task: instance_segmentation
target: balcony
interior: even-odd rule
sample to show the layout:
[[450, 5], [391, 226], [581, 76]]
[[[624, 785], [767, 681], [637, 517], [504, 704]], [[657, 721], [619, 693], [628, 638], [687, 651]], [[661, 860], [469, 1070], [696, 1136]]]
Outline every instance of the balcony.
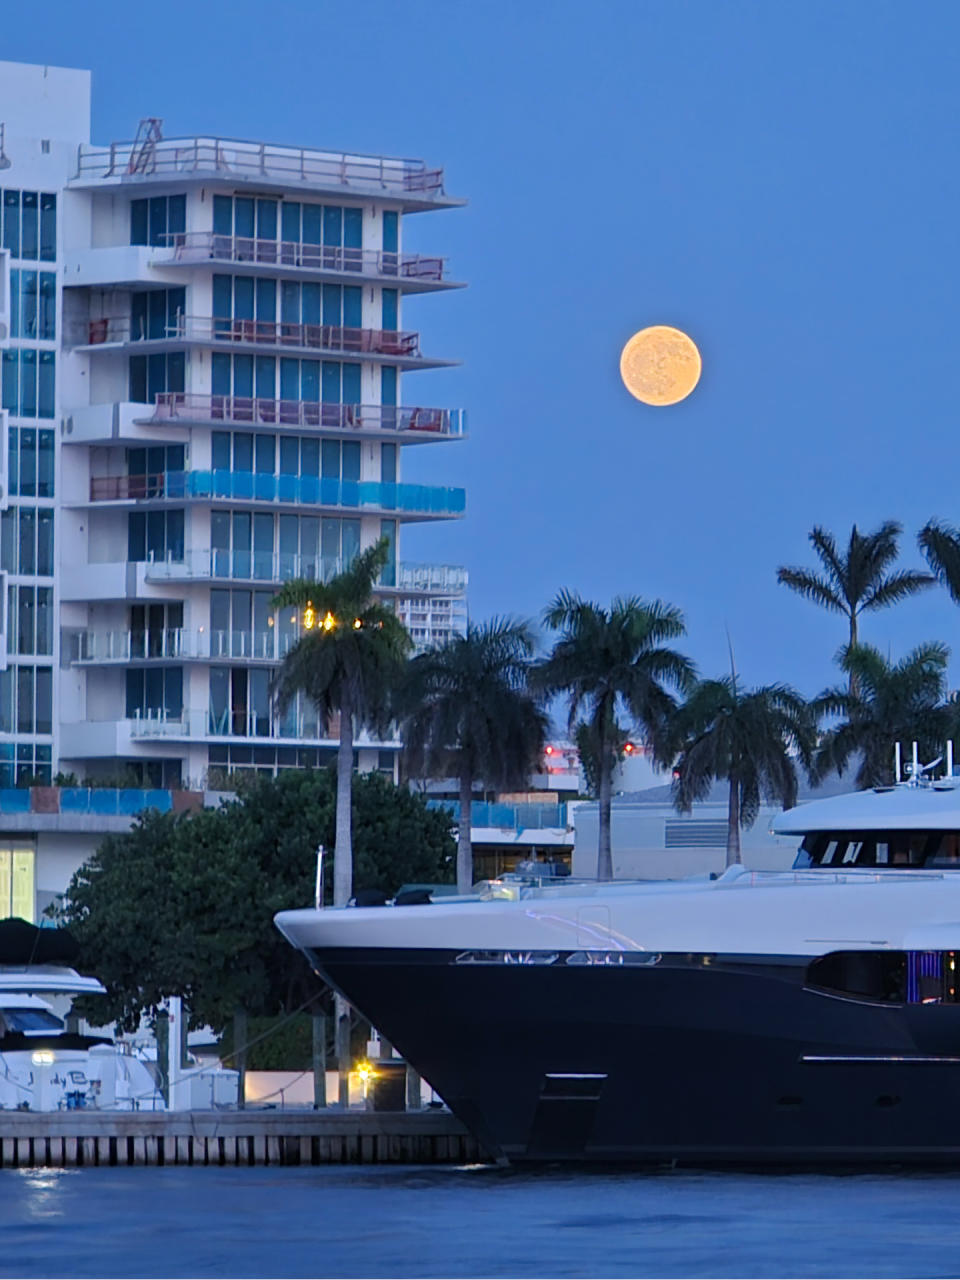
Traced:
[[214, 395], [180, 392], [165, 392], [157, 395], [153, 415], [139, 419], [144, 423], [173, 426], [224, 424], [244, 426], [272, 425], [281, 429], [311, 429], [352, 435], [370, 433], [382, 438], [400, 438], [409, 443], [465, 437], [466, 433], [466, 412], [461, 410], [385, 405], [355, 405], [310, 401]]
[[[296, 577], [325, 582], [349, 567], [349, 563], [339, 558], [323, 558], [287, 553], [194, 549], [184, 553], [182, 559], [150, 560], [144, 566], [144, 579], [150, 583], [163, 583], [222, 580], [278, 585]], [[461, 566], [426, 564], [402, 562], [387, 566], [376, 589], [379, 594], [397, 593], [405, 596], [423, 594], [460, 596], [467, 590], [468, 572]]]
[[[517, 831], [527, 829], [549, 830], [568, 829], [573, 825], [568, 818], [568, 808], [565, 803], [543, 804], [532, 803], [513, 805], [474, 801], [471, 805], [471, 826], [475, 828], [498, 828]], [[427, 800], [428, 807], [432, 809], [447, 809], [453, 822], [459, 821], [460, 802], [443, 800]]]
[[161, 268], [207, 265], [212, 261], [240, 265], [255, 272], [262, 269], [265, 274], [309, 278], [356, 279], [360, 277], [399, 285], [405, 293], [464, 287], [448, 278], [446, 260], [440, 257], [336, 246], [323, 246], [294, 241], [233, 236], [202, 231], [176, 233], [167, 237], [169, 245], [151, 250], [151, 264]]
[[286, 354], [311, 354], [354, 357], [377, 363], [389, 363], [405, 370], [452, 366], [459, 362], [425, 357], [420, 353], [420, 338], [417, 332], [234, 318], [182, 316], [155, 335], [134, 331], [130, 316], [93, 319], [73, 325], [67, 332], [68, 343], [78, 350], [92, 354], [99, 351], [128, 351], [132, 348], [153, 353], [190, 346], [219, 347], [252, 352], [271, 350]]
[[[92, 504], [111, 502], [163, 505], [188, 501], [212, 502], [227, 501], [297, 507], [304, 506], [340, 511], [344, 509], [386, 513], [418, 519], [439, 519], [460, 517], [465, 511], [465, 491], [461, 488], [385, 482], [336, 480], [303, 475], [281, 475], [220, 470], [160, 471], [144, 475], [91, 477], [89, 499]], [[87, 505], [68, 502], [64, 505]]]
[[442, 170], [428, 168], [423, 160], [369, 156], [359, 154], [280, 146], [262, 142], [206, 136], [151, 140], [116, 142], [104, 147], [81, 144], [78, 150], [77, 172], [70, 186], [92, 189], [108, 185], [175, 187], [220, 179], [233, 185], [251, 183], [259, 190], [301, 189], [335, 193], [344, 198], [380, 198], [400, 205], [404, 211], [459, 206], [465, 202], [445, 195]]
[[145, 631], [113, 630], [86, 630], [75, 633], [72, 663], [80, 666], [139, 665], [150, 663], [217, 662], [227, 660], [254, 663], [278, 663], [296, 643], [297, 637], [271, 626], [265, 631], [225, 631], [201, 629], [193, 631], [182, 628]]
[[[282, 718], [248, 708], [243, 710], [187, 709], [179, 713], [169, 713], [160, 708], [130, 719], [109, 723], [122, 727], [132, 741], [190, 741], [197, 742], [229, 740], [271, 742], [289, 745], [311, 744], [337, 746], [336, 740], [321, 732], [315, 710], [296, 707]], [[357, 750], [368, 748], [399, 749], [401, 744], [396, 737], [377, 741], [364, 732], [355, 739], [354, 746]]]

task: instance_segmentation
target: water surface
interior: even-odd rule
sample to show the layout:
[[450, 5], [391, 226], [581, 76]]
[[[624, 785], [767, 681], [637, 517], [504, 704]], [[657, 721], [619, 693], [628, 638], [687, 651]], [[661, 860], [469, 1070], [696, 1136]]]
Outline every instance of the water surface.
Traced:
[[0, 1171], [0, 1275], [5, 1276], [523, 1277], [883, 1277], [960, 1276], [960, 1176], [952, 1174], [856, 1175], [506, 1171], [482, 1167], [326, 1167], [314, 1168], [156, 1168]]

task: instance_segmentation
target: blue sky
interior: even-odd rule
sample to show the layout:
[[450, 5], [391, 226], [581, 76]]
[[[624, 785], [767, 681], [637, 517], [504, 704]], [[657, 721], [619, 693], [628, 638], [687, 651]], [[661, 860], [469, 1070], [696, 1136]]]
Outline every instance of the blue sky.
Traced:
[[[604, 602], [617, 592], [664, 597], [686, 611], [689, 651], [706, 675], [725, 667], [728, 627], [744, 679], [789, 681], [809, 695], [834, 678], [832, 659], [845, 626], [775, 585], [776, 565], [809, 561], [806, 533], [817, 522], [841, 534], [894, 517], [905, 524], [905, 564], [918, 564], [914, 533], [932, 515], [960, 523], [960, 450], [955, 393], [960, 107], [956, 85], [960, 8], [953, 0], [605, 0], [594, 4], [439, 0], [165, 4], [146, 8], [108, 0], [90, 6], [49, 0], [4, 12], [2, 58], [92, 68], [95, 140], [131, 137], [141, 115], [162, 115], [168, 135], [200, 132], [414, 156], [445, 166], [448, 191], [469, 198], [469, 208], [410, 219], [405, 247], [448, 255], [468, 291], [408, 301], [404, 322], [422, 331], [424, 350], [464, 359], [463, 368], [407, 376], [404, 401], [468, 407], [470, 442], [410, 452], [406, 478], [468, 485], [468, 516], [461, 524], [418, 527], [406, 535], [404, 558], [467, 564], [474, 618], [502, 611], [533, 616], [561, 585]], [[657, 410], [635, 403], [618, 382], [618, 351], [631, 332], [653, 322], [680, 325], [696, 339], [705, 360], [701, 386], [683, 405]], [[934, 636], [957, 645], [953, 683], [960, 683], [960, 613], [940, 591], [866, 621], [863, 635], [894, 654]]]

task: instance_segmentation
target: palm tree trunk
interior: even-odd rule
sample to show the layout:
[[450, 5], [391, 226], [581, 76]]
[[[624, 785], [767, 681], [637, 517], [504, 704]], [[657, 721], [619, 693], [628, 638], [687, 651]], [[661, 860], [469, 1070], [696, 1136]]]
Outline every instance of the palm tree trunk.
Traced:
[[334, 868], [334, 906], [341, 907], [348, 903], [352, 895], [352, 831], [351, 814], [353, 759], [353, 740], [352, 701], [349, 690], [345, 688], [341, 696], [340, 709], [340, 734], [337, 759], [337, 787]]
[[728, 812], [728, 824], [726, 858], [726, 867], [742, 863], [740, 837], [740, 820], [739, 787], [738, 782], [732, 777], [729, 781]]
[[[858, 618], [856, 612], [851, 612], [849, 619], [849, 648], [852, 649], [857, 646], [859, 642], [858, 631]], [[849, 678], [849, 693], [851, 698], [856, 698], [859, 693], [859, 687], [857, 678], [855, 674], [851, 672]]]
[[473, 881], [473, 862], [471, 831], [472, 777], [468, 774], [462, 774], [459, 781], [459, 811], [457, 857], [457, 888], [459, 894], [468, 894], [472, 891]]
[[611, 842], [611, 804], [613, 759], [607, 747], [606, 736], [601, 727], [598, 735], [599, 741], [598, 763], [599, 769], [599, 831], [597, 877], [601, 881], [611, 881], [613, 877]]

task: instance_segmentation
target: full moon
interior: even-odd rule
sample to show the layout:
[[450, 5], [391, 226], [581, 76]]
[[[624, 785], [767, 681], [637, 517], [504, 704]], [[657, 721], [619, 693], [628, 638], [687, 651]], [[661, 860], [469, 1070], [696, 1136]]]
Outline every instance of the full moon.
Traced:
[[620, 360], [621, 377], [628, 391], [637, 399], [649, 405], [664, 406], [680, 402], [691, 393], [699, 381], [702, 365], [699, 351], [692, 339], [680, 330], [666, 325], [658, 325], [645, 328], [634, 334], [624, 346]]

